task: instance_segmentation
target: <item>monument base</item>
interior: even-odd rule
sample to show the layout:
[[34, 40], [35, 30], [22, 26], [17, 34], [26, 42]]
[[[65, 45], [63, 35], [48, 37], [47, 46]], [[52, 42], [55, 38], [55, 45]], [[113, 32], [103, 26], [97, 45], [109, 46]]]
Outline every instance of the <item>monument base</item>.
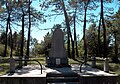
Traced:
[[46, 59], [46, 63], [47, 63], [46, 67], [59, 67], [57, 68], [64, 67], [70, 67], [70, 65], [68, 65], [68, 59], [66, 58], [61, 58], [51, 57], [47, 57]]

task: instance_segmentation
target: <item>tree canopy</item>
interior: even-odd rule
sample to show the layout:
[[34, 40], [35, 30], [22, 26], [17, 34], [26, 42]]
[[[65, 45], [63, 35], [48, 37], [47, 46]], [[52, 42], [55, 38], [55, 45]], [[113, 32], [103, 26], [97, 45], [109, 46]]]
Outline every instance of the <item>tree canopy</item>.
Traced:
[[[5, 54], [7, 51], [7, 46], [12, 49], [11, 50], [11, 54], [17, 51], [17, 49], [21, 52], [16, 55], [20, 54], [22, 56], [26, 54], [27, 57], [24, 58], [28, 60], [30, 51], [29, 50], [31, 47], [31, 50], [35, 55], [44, 54], [47, 56], [49, 50], [51, 46], [51, 42], [52, 32], [56, 27], [56, 26], [60, 26], [63, 30], [65, 35], [65, 45], [67, 50], [67, 54], [70, 58], [74, 59], [80, 56], [84, 56], [84, 61], [88, 62], [87, 61], [87, 57], [89, 56], [102, 57], [106, 58], [107, 57], [113, 57], [113, 60], [118, 60], [120, 51], [119, 39], [120, 37], [119, 27], [120, 23], [120, 8], [115, 9], [114, 5], [119, 6], [119, 0], [115, 1], [116, 0], [38, 0], [40, 1], [34, 0], [36, 1], [28, 0], [1, 0], [0, 3], [0, 30], [4, 30], [5, 31], [1, 33], [0, 40], [1, 38], [0, 44], [3, 45], [2, 48], [5, 47]], [[45, 23], [51, 19], [48, 18], [55, 19], [59, 19], [58, 16], [62, 16], [63, 20], [61, 24], [57, 25], [54, 24], [52, 29], [50, 33], [49, 31], [43, 38], [45, 39], [39, 43], [38, 44], [38, 40], [32, 37], [31, 32], [38, 28], [39, 31], [40, 25]], [[35, 6], [31, 5], [36, 2], [39, 2], [39, 5], [38, 10]], [[78, 34], [82, 38], [80, 39], [77, 38]], [[83, 30], [82, 35], [80, 34], [82, 33], [77, 30]], [[44, 29], [42, 30], [48, 30], [46, 29], [42, 28]]]

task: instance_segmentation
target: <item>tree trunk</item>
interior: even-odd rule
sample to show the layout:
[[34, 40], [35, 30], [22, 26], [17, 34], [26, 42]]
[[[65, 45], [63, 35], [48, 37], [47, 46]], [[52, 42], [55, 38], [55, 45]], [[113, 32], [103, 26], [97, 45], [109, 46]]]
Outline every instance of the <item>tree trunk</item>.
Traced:
[[5, 48], [4, 53], [4, 57], [6, 57], [7, 49], [7, 36], [8, 30], [9, 18], [9, 14], [8, 16], [6, 29], [6, 33], [5, 38], [6, 36], [5, 41]]
[[119, 62], [118, 57], [118, 48], [117, 41], [116, 32], [114, 33], [115, 41], [115, 55], [112, 60], [114, 63], [118, 63]]
[[17, 32], [15, 32], [13, 38], [14, 41], [13, 42], [14, 46], [13, 44], [13, 49], [17, 51]]
[[67, 49], [68, 57], [71, 58], [70, 51], [70, 29], [68, 17], [65, 7], [64, 2], [65, 1], [61, 0], [62, 2], [62, 6], [63, 4], [62, 8], [63, 6], [64, 15], [67, 28], [67, 37], [68, 35], [67, 40]]
[[[69, 31], [70, 36], [71, 40], [72, 48], [72, 54], [71, 58], [74, 59], [75, 59], [75, 54], [74, 45], [74, 41], [72, 37], [71, 31]], [[69, 27], [70, 27], [70, 26], [69, 25]]]
[[[31, 23], [30, 10], [30, 4], [31, 4], [30, 0], [29, 1], [29, 6], [28, 10], [29, 14], [29, 22], [28, 35], [27, 46], [27, 50], [26, 54], [25, 59], [29, 59], [29, 51], [30, 41], [30, 37], [31, 27]], [[24, 65], [27, 66], [27, 61], [26, 62], [25, 60]]]
[[115, 57], [118, 58], [117, 56], [118, 52], [117, 42], [116, 33], [114, 34], [115, 38]]
[[104, 20], [103, 7], [103, 0], [101, 0], [101, 17], [103, 28], [103, 37], [104, 41], [103, 39], [104, 43], [104, 58], [107, 58], [107, 50], [106, 37], [106, 29], [105, 25]]
[[12, 35], [12, 31], [10, 27], [10, 21], [9, 24], [10, 35], [11, 39], [10, 37], [10, 44], [11, 48], [10, 59], [12, 57], [13, 47], [13, 40]]
[[7, 35], [9, 26], [10, 18], [10, 13], [8, 5], [7, 7], [7, 3], [6, 1], [6, 6], [8, 14], [7, 22], [6, 29], [6, 33], [5, 38], [6, 36], [5, 41], [5, 48], [4, 53], [4, 57], [6, 57], [7, 49]]
[[100, 33], [101, 21], [101, 14], [100, 17], [98, 29], [98, 49], [97, 54], [99, 58], [100, 56], [100, 44], [101, 46], [100, 40], [101, 42], [100, 37]]
[[85, 36], [86, 38], [86, 19], [87, 7], [85, 7], [85, 11], [84, 20], [83, 30], [83, 34], [84, 46], [84, 62], [87, 63], [87, 49], [86, 40]]
[[75, 46], [76, 56], [79, 57], [78, 52], [78, 47], [77, 43], [76, 30], [76, 19], [75, 21], [76, 17], [76, 13], [75, 11], [74, 20], [74, 38]]
[[71, 34], [71, 38], [72, 48], [72, 57], [71, 55], [72, 59], [75, 59], [75, 55], [74, 44], [74, 39], [73, 41], [72, 36]]
[[[23, 12], [22, 19], [22, 32], [21, 39], [22, 37], [21, 43], [20, 54], [19, 59], [22, 60], [23, 58], [23, 53], [24, 41], [24, 15], [25, 17], [24, 12], [22, 8], [22, 14]], [[22, 61], [19, 61], [19, 68], [22, 68]]]

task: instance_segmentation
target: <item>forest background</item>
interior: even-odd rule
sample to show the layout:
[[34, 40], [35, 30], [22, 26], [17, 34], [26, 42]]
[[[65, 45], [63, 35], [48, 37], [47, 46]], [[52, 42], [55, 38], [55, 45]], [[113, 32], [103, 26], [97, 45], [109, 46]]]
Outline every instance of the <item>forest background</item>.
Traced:
[[118, 0], [46, 0], [1, 0], [0, 3], [0, 56], [4, 58], [5, 57], [10, 57], [14, 56], [19, 58], [22, 59], [26, 59], [38, 57], [44, 57], [48, 56], [48, 53], [51, 47], [51, 42], [52, 36], [54, 29], [58, 27], [62, 29], [64, 33], [64, 41], [67, 54], [68, 58], [75, 59], [80, 58], [87, 62], [88, 58], [88, 57], [93, 58], [94, 63], [96, 59], [96, 57], [103, 58], [110, 58], [111, 62], [115, 63], [119, 63], [120, 57], [120, 1]]

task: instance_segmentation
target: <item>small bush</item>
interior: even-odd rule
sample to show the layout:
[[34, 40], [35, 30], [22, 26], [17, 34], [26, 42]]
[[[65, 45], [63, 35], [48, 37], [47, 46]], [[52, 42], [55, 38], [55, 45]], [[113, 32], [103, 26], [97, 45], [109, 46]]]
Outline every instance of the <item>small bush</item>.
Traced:
[[120, 65], [119, 64], [111, 63], [109, 67], [111, 71], [115, 71], [120, 70]]
[[0, 44], [0, 56], [3, 56], [4, 54], [4, 45]]
[[[5, 46], [2, 44], [0, 44], [0, 56], [4, 56], [4, 52]], [[10, 48], [8, 46], [7, 52], [6, 53], [8, 57], [10, 54]]]

